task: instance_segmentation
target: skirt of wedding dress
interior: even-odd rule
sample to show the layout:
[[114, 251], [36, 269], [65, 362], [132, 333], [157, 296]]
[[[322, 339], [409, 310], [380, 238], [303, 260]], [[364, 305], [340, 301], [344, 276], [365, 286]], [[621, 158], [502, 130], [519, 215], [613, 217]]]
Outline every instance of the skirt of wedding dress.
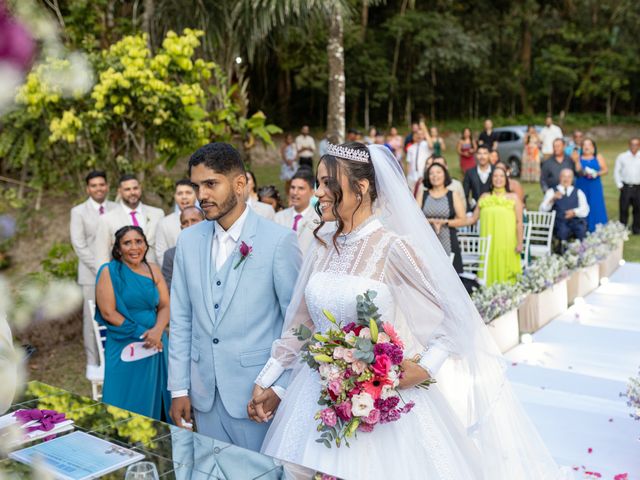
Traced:
[[402, 390], [402, 397], [406, 402], [415, 401], [415, 407], [396, 422], [377, 425], [373, 432], [357, 432], [357, 438], [350, 439], [350, 448], [343, 444], [339, 449], [334, 444], [330, 449], [315, 440], [320, 438], [316, 428], [318, 423], [313, 416], [321, 408], [317, 403], [320, 392], [320, 385], [317, 373], [304, 366], [287, 389], [286, 395], [278, 410], [262, 448], [263, 453], [284, 461], [302, 465], [308, 468], [349, 480], [402, 478], [407, 479], [431, 479], [472, 480], [482, 478], [481, 460], [476, 446], [463, 431], [461, 425], [434, 384], [429, 390], [416, 389]]

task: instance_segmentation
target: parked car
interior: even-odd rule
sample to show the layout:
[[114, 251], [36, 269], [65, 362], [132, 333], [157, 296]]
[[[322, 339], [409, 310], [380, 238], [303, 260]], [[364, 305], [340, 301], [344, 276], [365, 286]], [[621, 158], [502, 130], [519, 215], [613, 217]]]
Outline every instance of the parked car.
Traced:
[[[522, 157], [524, 147], [524, 142], [527, 129], [526, 125], [518, 126], [506, 126], [493, 129], [498, 135], [498, 145], [497, 149], [501, 160], [508, 164], [512, 170], [511, 175], [514, 177], [520, 177]], [[539, 133], [542, 127], [536, 125], [536, 129]]]

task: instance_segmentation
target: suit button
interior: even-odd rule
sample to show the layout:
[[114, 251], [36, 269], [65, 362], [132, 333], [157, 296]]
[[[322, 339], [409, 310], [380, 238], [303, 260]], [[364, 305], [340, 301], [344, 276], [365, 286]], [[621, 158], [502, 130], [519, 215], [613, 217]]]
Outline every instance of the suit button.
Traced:
[[218, 309], [219, 307], [218, 303], [217, 305], [216, 303], [214, 306], [215, 309]]
[[216, 283], [217, 286], [220, 286], [221, 285], [221, 281], [219, 279]]
[[219, 343], [219, 339], [218, 338], [214, 338], [213, 341], [214, 344], [218, 344]]
[[219, 454], [221, 450], [219, 447], [215, 447], [213, 451], [215, 455], [216, 454]]

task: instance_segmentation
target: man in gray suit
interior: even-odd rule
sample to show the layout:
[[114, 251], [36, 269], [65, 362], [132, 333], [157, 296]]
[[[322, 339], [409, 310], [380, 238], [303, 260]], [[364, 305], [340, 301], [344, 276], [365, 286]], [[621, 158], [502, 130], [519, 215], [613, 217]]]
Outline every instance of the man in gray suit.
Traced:
[[157, 263], [155, 252], [155, 235], [159, 223], [164, 217], [164, 211], [158, 208], [146, 205], [141, 202], [142, 186], [134, 175], [127, 174], [120, 177], [118, 192], [121, 200], [117, 208], [110, 211], [101, 218], [95, 240], [95, 262], [96, 270], [105, 263], [111, 261], [111, 253], [115, 238], [115, 232], [124, 226], [130, 225], [142, 227], [149, 245], [146, 258], [149, 262]]
[[273, 341], [281, 336], [285, 313], [290, 301], [301, 263], [301, 256], [294, 232], [260, 216], [247, 207], [245, 200], [246, 175], [243, 163], [238, 152], [229, 144], [217, 142], [206, 145], [193, 154], [189, 162], [190, 177], [207, 220], [185, 230], [179, 236], [175, 258], [171, 292], [171, 340], [169, 344], [169, 364], [168, 387], [172, 395], [171, 417], [176, 425], [182, 426], [190, 422], [192, 404], [199, 433], [258, 452], [269, 426], [266, 422], [259, 423], [249, 420], [247, 405], [254, 395], [265, 397], [259, 408], [262, 413], [275, 411], [287, 385], [288, 373], [282, 374], [270, 388], [265, 390], [254, 384], [255, 380], [269, 358]]
[[86, 375], [89, 380], [101, 378], [98, 351], [93, 329], [93, 320], [91, 316], [88, 301], [95, 301], [95, 281], [96, 273], [94, 243], [96, 232], [100, 219], [110, 211], [116, 208], [117, 204], [107, 200], [109, 189], [106, 173], [102, 171], [92, 171], [86, 177], [86, 192], [89, 199], [71, 209], [70, 232], [71, 243], [78, 257], [78, 269], [77, 280], [82, 289], [84, 298], [83, 309], [83, 335], [85, 351], [87, 360]]
[[[183, 208], [179, 215], [180, 229], [183, 230], [204, 220], [204, 212], [198, 207], [194, 205]], [[161, 270], [170, 292], [173, 273], [173, 266], [176, 249], [175, 245], [164, 252], [164, 255]]]

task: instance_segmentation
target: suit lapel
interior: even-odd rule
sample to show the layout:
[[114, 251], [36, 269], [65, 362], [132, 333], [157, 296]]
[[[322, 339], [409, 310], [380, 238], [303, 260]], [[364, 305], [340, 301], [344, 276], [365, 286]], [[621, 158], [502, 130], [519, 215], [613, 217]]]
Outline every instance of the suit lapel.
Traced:
[[249, 246], [253, 246], [253, 239], [256, 233], [258, 220], [258, 216], [250, 208], [242, 231], [238, 240], [237, 245], [234, 250], [230, 255], [228, 261], [231, 262], [227, 265], [228, 271], [219, 314], [219, 322], [223, 319], [236, 290], [243, 270], [247, 262], [251, 261], [250, 257], [247, 258], [238, 265], [240, 258], [239, 249], [243, 241]]
[[211, 309], [213, 308], [212, 287], [212, 257], [211, 252], [215, 223], [211, 221], [211, 227], [206, 229], [202, 236], [200, 243], [200, 253], [199, 257], [200, 261], [201, 285], [205, 308], [212, 323], [215, 323], [215, 318], [212, 314]]

